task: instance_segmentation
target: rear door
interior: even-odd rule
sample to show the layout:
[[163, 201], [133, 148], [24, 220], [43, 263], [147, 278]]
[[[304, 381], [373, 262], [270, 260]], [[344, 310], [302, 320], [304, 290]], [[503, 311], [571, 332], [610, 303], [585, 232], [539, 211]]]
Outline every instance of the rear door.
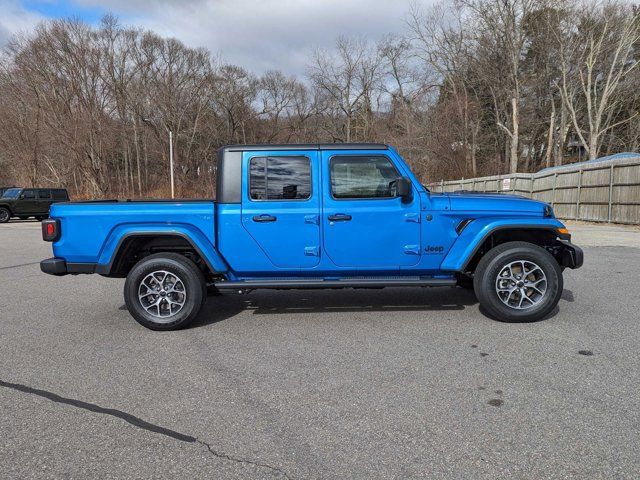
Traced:
[[35, 212], [44, 215], [48, 215], [50, 206], [52, 202], [52, 195], [50, 189], [38, 189], [37, 195], [38, 195], [37, 207], [37, 211]]
[[242, 225], [255, 241], [275, 267], [286, 269], [304, 269], [316, 266], [320, 258], [320, 228], [319, 221], [320, 209], [319, 164], [317, 151], [291, 151], [275, 152], [244, 152], [242, 163]]
[[322, 159], [323, 171], [323, 212], [322, 216], [325, 252], [336, 266], [358, 268], [387, 270], [397, 270], [401, 267], [416, 265], [420, 259], [420, 197], [414, 187], [413, 200], [407, 203], [395, 195], [394, 186], [395, 180], [404, 175], [400, 163], [396, 164], [393, 157], [383, 152], [367, 153], [325, 152]]

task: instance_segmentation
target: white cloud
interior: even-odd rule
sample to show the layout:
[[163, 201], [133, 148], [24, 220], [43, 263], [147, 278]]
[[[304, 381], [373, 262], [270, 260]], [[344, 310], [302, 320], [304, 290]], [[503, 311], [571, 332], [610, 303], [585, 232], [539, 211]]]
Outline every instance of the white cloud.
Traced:
[[[100, 7], [120, 17], [123, 24], [151, 29], [163, 36], [175, 37], [192, 47], [205, 47], [224, 61], [240, 65], [255, 73], [260, 73], [270, 69], [280, 69], [286, 73], [300, 75], [305, 73], [311, 54], [317, 47], [331, 47], [337, 35], [358, 35], [375, 40], [386, 34], [405, 31], [404, 18], [412, 0], [74, 0], [80, 9], [84, 7]], [[14, 0], [0, 0], [0, 7], [4, 9], [0, 25], [0, 43], [3, 36], [34, 25], [41, 17], [26, 11]]]
[[313, 50], [318, 47], [331, 47], [339, 34], [365, 36], [374, 40], [386, 34], [405, 30], [404, 17], [409, 9], [410, 0], [163, 0], [159, 1], [143, 0], [80, 0], [84, 4], [101, 5], [125, 16], [123, 23], [131, 23], [151, 29], [165, 36], [173, 36], [193, 47], [206, 47], [225, 61], [243, 66], [251, 71], [258, 73], [271, 69], [279, 69], [291, 74], [303, 74]]
[[17, 0], [0, 0], [0, 10], [2, 13], [0, 17], [0, 47], [5, 45], [13, 35], [27, 32], [31, 30], [38, 22], [42, 20], [42, 17], [36, 13], [26, 11]]

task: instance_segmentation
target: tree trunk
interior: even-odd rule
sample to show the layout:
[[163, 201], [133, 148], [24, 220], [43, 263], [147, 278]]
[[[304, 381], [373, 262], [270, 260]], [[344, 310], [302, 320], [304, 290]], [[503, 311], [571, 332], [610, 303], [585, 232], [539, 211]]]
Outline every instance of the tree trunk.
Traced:
[[138, 137], [136, 122], [135, 121], [133, 125], [134, 131], [134, 139], [136, 158], [137, 167], [137, 171], [138, 193], [141, 198], [142, 196], [142, 187], [141, 166], [140, 151]]
[[472, 128], [471, 145], [471, 158], [472, 170], [474, 177], [477, 176], [477, 137], [480, 125], [478, 121], [478, 123], [474, 124]]
[[518, 103], [517, 98], [513, 97], [511, 102], [512, 104], [512, 132], [510, 150], [510, 173], [516, 173], [518, 168], [518, 159], [519, 125], [519, 118]]
[[552, 102], [552, 109], [550, 117], [550, 121], [549, 125], [547, 147], [546, 156], [546, 160], [545, 164], [548, 169], [551, 165], [551, 161], [554, 145], [554, 133], [556, 112], [555, 109], [555, 104], [556, 103]]
[[557, 139], [556, 139], [554, 151], [554, 166], [559, 166], [563, 164], [563, 154], [564, 146], [569, 127], [567, 120], [567, 110], [563, 101], [561, 105], [560, 121], [559, 134]]
[[594, 132], [594, 134], [590, 135], [588, 152], [589, 160], [593, 160], [597, 158], [598, 154], [598, 147], [597, 136]]

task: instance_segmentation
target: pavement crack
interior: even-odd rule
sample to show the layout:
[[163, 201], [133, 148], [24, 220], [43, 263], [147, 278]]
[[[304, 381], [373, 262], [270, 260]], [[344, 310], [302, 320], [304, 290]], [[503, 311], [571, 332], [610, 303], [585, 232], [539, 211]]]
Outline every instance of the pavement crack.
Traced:
[[219, 452], [212, 448], [208, 443], [203, 441], [199, 439], [196, 439], [196, 442], [206, 447], [210, 453], [216, 457], [224, 459], [238, 463], [251, 465], [257, 467], [268, 469], [290, 480], [294, 480], [286, 472], [279, 468], [274, 466], [245, 459], [234, 457], [231, 456], [222, 452]]
[[118, 418], [136, 427], [152, 432], [164, 435], [172, 438], [176, 440], [192, 443], [196, 441], [195, 437], [183, 434], [145, 421], [135, 416], [117, 409], [106, 408], [90, 403], [79, 400], [63, 397], [54, 393], [20, 384], [7, 382], [0, 380], [0, 386], [16, 390], [22, 392], [42, 397], [54, 402], [68, 405], [96, 413], [104, 414]]
[[102, 407], [98, 405], [71, 398], [63, 397], [57, 394], [44, 390], [38, 389], [21, 384], [6, 382], [0, 379], [0, 386], [18, 391], [24, 393], [35, 395], [57, 403], [68, 405], [92, 412], [112, 416], [120, 419], [138, 428], [163, 435], [179, 441], [198, 444], [206, 447], [210, 454], [218, 458], [242, 464], [268, 469], [290, 480], [293, 478], [280, 468], [246, 459], [235, 457], [225, 453], [216, 450], [208, 443], [193, 436], [185, 434], [157, 425], [148, 422], [140, 418], [123, 411], [115, 409]]

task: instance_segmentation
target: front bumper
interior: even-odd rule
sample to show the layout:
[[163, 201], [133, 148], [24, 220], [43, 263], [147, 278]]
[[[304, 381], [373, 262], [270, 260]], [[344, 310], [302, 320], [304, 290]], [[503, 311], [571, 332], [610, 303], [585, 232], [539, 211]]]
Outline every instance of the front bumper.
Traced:
[[563, 267], [574, 269], [580, 268], [583, 264], [584, 257], [583, 250], [579, 247], [573, 244], [568, 240], [559, 239], [558, 241], [562, 244], [563, 248], [561, 254], [560, 262]]
[[78, 274], [91, 274], [95, 272], [96, 264], [92, 263], [67, 263], [64, 259], [56, 258], [50, 258], [40, 262], [41, 271], [48, 274], [56, 276], [61, 276], [69, 274], [75, 275]]

